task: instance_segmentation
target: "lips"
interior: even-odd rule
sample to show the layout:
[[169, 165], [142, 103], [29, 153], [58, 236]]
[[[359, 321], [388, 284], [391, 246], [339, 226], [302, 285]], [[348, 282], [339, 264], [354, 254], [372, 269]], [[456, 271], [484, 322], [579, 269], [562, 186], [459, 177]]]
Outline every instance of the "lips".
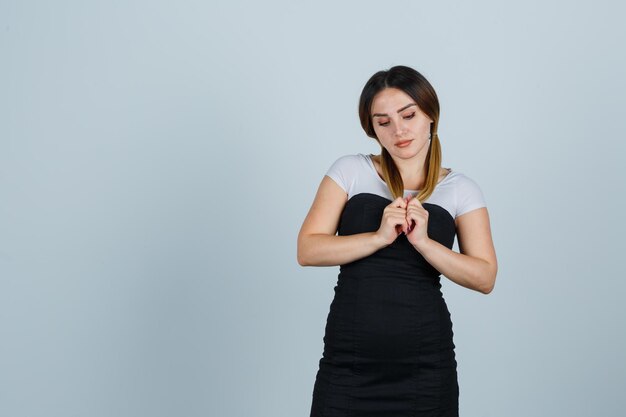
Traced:
[[400, 141], [395, 143], [395, 146], [402, 147], [406, 146], [412, 141], [410, 140], [403, 140], [405, 141]]

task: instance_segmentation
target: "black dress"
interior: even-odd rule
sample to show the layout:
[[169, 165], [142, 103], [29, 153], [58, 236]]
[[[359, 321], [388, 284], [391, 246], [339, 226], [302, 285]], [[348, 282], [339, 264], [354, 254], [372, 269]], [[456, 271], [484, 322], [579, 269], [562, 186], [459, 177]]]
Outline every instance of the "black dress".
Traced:
[[[410, 243], [404, 234], [400, 234], [392, 244], [366, 257], [341, 266], [325, 330], [323, 355], [320, 359], [312, 396], [311, 417], [343, 417], [458, 416], [458, 397], [459, 393], [451, 317], [441, 291], [440, 273], [428, 263]], [[340, 219], [338, 235], [347, 235], [376, 231], [380, 226], [383, 210], [392, 201], [374, 193], [359, 193], [348, 200]], [[429, 213], [428, 236], [452, 250], [456, 229], [454, 220], [448, 211], [435, 204], [421, 203]]]

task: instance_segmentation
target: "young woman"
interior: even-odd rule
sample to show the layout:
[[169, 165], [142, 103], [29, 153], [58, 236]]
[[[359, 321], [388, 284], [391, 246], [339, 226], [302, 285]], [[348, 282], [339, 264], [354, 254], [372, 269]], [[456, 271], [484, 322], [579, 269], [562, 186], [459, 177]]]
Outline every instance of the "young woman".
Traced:
[[[325, 330], [323, 355], [320, 360], [312, 397], [311, 416], [458, 416], [458, 386], [451, 317], [441, 291], [440, 274], [462, 286], [488, 295], [493, 289], [497, 271], [497, 263], [485, 200], [477, 183], [461, 172], [441, 166], [441, 149], [438, 136], [439, 102], [433, 87], [420, 73], [406, 66], [396, 66], [372, 75], [362, 90], [359, 105], [359, 115], [364, 132], [381, 146], [381, 155], [359, 153], [341, 156], [333, 163], [322, 180], [314, 200], [298, 235], [298, 263], [304, 266], [341, 266]], [[455, 234], [458, 239], [459, 253], [452, 250]]]

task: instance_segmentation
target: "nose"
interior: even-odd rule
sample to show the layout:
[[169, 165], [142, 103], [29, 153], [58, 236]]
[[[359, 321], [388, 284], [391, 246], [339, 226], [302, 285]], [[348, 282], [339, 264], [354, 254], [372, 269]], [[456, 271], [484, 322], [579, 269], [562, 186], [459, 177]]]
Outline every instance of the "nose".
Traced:
[[401, 136], [404, 134], [405, 130], [404, 123], [403, 125], [403, 121], [400, 117], [399, 119], [395, 125], [396, 127], [395, 132], [396, 136]]

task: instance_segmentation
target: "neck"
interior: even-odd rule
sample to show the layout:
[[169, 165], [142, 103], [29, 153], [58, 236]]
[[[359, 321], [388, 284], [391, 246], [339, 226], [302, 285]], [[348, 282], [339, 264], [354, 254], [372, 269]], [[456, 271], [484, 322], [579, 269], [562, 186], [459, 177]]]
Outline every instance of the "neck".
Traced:
[[391, 155], [392, 158], [397, 166], [403, 180], [406, 189], [422, 189], [425, 183], [426, 177], [426, 166], [425, 162], [426, 158], [426, 153], [420, 153], [409, 159], [404, 159]]

